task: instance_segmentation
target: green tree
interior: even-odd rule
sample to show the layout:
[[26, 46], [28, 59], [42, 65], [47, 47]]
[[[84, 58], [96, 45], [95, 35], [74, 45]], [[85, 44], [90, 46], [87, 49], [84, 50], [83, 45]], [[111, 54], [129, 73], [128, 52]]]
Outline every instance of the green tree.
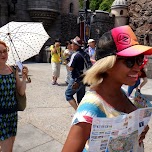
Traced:
[[83, 0], [79, 0], [79, 5], [82, 10], [83, 7]]
[[90, 4], [90, 8], [92, 11], [96, 10], [97, 4], [96, 0], [91, 0]]
[[99, 1], [94, 0], [90, 0], [90, 9], [93, 11], [98, 10], [100, 5], [104, 0], [97, 0]]
[[101, 10], [110, 12], [111, 6], [114, 0], [102, 0], [104, 1], [100, 4], [99, 9]]
[[[90, 0], [90, 3], [89, 8], [93, 11], [97, 10], [110, 11], [111, 6], [114, 0]], [[79, 0], [80, 8], [82, 9], [83, 8], [84, 0]]]

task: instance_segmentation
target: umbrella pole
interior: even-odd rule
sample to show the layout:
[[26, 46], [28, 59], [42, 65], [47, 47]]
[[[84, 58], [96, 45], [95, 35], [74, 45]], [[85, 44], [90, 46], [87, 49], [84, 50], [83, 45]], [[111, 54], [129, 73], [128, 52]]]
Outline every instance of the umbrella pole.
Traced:
[[[21, 63], [22, 63], [17, 51], [15, 47], [11, 37], [9, 32], [8, 34], [10, 41], [12, 44], [16, 53], [18, 58]], [[12, 51], [12, 53], [13, 53], [13, 52]], [[14, 57], [14, 59], [15, 59], [15, 58]], [[16, 60], [15, 61], [16, 63]]]
[[[10, 33], [8, 33], [8, 35], [12, 44], [17, 55], [20, 62], [23, 68], [23, 65], [17, 51], [12, 40], [10, 36]], [[32, 83], [31, 82], [30, 76], [29, 78], [27, 74], [26, 76], [26, 80], [27, 78], [28, 83]]]

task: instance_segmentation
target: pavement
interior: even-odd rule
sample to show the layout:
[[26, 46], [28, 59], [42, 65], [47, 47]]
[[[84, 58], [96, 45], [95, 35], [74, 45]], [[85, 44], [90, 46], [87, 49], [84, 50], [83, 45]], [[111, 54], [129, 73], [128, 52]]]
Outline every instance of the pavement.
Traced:
[[[72, 117], [75, 111], [70, 106], [66, 101], [64, 95], [66, 87], [67, 87], [65, 83], [66, 69], [64, 65], [62, 65], [61, 70], [61, 76], [58, 81], [60, 86], [55, 85], [51, 85], [51, 64], [47, 63], [29, 63], [25, 64], [29, 69], [29, 73], [32, 83], [27, 83], [27, 106], [24, 112], [19, 112], [19, 116], [18, 129], [16, 138], [14, 146], [13, 152], [61, 152], [63, 146], [70, 128]], [[149, 152], [152, 151], [152, 119], [149, 124], [150, 128], [149, 132], [147, 134], [145, 141], [145, 152]], [[148, 83], [145, 85], [141, 91], [144, 95], [152, 101], [152, 79], [148, 79]], [[127, 89], [127, 86], [122, 86], [126, 89]]]

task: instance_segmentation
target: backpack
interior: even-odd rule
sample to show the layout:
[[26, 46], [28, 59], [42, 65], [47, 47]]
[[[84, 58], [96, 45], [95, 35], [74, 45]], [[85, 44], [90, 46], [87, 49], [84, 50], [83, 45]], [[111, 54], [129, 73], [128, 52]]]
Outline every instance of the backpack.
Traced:
[[92, 62], [90, 60], [90, 56], [85, 52], [81, 53], [77, 53], [84, 59], [84, 66], [83, 73], [87, 71], [92, 65]]

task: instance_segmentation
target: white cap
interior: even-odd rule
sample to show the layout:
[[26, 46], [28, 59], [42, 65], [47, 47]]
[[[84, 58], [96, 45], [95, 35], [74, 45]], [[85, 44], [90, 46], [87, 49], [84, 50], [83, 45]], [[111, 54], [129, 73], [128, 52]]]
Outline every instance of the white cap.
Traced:
[[95, 42], [95, 40], [94, 39], [90, 39], [89, 38], [88, 43]]

